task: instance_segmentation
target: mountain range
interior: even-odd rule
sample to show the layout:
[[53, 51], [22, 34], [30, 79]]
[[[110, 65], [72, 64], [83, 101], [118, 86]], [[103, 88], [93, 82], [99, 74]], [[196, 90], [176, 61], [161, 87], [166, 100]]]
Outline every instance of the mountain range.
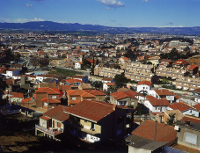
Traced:
[[17, 23], [0, 23], [0, 30], [6, 30], [4, 29], [15, 30], [36, 30], [55, 31], [91, 31], [99, 33], [109, 33], [113, 34], [120, 33], [152, 33], [171, 34], [191, 35], [200, 35], [200, 26], [194, 27], [112, 27], [99, 25], [95, 25], [74, 23], [60, 23], [49, 21], [37, 21], [37, 22]]

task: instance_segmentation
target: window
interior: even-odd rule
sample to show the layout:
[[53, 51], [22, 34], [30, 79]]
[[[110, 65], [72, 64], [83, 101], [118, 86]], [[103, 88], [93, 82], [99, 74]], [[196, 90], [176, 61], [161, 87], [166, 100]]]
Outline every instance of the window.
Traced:
[[53, 96], [50, 98], [55, 99], [56, 99], [56, 96]]
[[72, 100], [76, 100], [76, 97], [72, 97]]
[[196, 145], [197, 145], [197, 135], [189, 133], [186, 132], [185, 135], [185, 142], [190, 143]]

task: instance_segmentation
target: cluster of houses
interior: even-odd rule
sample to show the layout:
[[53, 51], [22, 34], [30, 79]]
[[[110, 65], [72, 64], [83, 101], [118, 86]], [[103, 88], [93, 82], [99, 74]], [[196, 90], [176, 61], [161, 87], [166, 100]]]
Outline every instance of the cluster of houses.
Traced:
[[[39, 117], [39, 122], [35, 127], [35, 135], [48, 137], [48, 138], [61, 141], [63, 136], [71, 135], [81, 140], [90, 144], [127, 144], [128, 148], [128, 152], [137, 152], [176, 151], [171, 146], [175, 144], [182, 145], [199, 150], [200, 146], [199, 140], [200, 134], [200, 89], [199, 66], [182, 59], [174, 61], [170, 60], [160, 60], [160, 53], [169, 53], [174, 47], [178, 52], [185, 53], [184, 49], [189, 46], [191, 52], [199, 52], [200, 40], [196, 39], [192, 46], [188, 42], [175, 41], [165, 42], [161, 45], [157, 39], [153, 40], [146, 38], [135, 38], [139, 43], [139, 47], [133, 47], [131, 43], [122, 44], [125, 38], [131, 38], [127, 35], [105, 36], [105, 38], [98, 36], [94, 37], [90, 36], [44, 35], [30, 33], [28, 34], [20, 34], [12, 36], [0, 35], [2, 41], [18, 39], [35, 42], [35, 48], [27, 47], [26, 45], [15, 43], [9, 46], [16, 55], [19, 54], [25, 58], [33, 57], [42, 58], [49, 57], [49, 67], [61, 67], [81, 69], [84, 60], [88, 60], [94, 68], [94, 76], [101, 76], [102, 89], [97, 89], [90, 83], [88, 76], [82, 75], [76, 75], [70, 78], [49, 74], [48, 71], [33, 71], [21, 75], [22, 65], [18, 64], [13, 64], [8, 68], [4, 66], [0, 67], [0, 75], [7, 85], [6, 89], [0, 96], [3, 99], [7, 99], [9, 103], [21, 106], [21, 111], [29, 116], [31, 111], [41, 111], [43, 115]], [[172, 90], [161, 88], [155, 88], [151, 78], [155, 75], [164, 78], [169, 79], [176, 88], [187, 91], [193, 91], [192, 98], [183, 97]], [[122, 75], [134, 82], [135, 89], [126, 87], [121, 88], [117, 88], [113, 79], [117, 74]], [[138, 55], [135, 62], [124, 56], [128, 50], [135, 52], [137, 48]], [[116, 65], [117, 64], [120, 68], [113, 68], [105, 65], [105, 62]], [[0, 58], [4, 58], [5, 48], [0, 49]], [[152, 64], [141, 64], [145, 60]], [[96, 56], [100, 62], [97, 64]], [[112, 88], [117, 90], [111, 92]]]

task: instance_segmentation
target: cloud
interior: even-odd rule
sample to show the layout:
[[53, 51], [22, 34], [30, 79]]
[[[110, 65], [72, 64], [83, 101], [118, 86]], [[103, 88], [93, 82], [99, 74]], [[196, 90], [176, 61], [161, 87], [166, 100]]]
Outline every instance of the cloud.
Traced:
[[33, 7], [33, 4], [26, 3], [26, 7]]
[[12, 21], [10, 19], [2, 18], [0, 18], [0, 23], [4, 23], [5, 22], [10, 23]]
[[19, 17], [19, 19], [15, 19], [13, 20], [4, 18], [0, 18], [0, 23], [5, 23], [3, 22], [12, 23], [23, 23], [33, 21], [46, 21], [40, 18], [27, 19], [27, 18], [20, 19]]
[[144, 2], [148, 2], [150, 0], [143, 0]]
[[174, 23], [170, 21], [165, 24], [167, 25], [174, 25]]
[[123, 2], [115, 0], [96, 0], [99, 2], [109, 7], [109, 8], [113, 8], [124, 7], [125, 6]]

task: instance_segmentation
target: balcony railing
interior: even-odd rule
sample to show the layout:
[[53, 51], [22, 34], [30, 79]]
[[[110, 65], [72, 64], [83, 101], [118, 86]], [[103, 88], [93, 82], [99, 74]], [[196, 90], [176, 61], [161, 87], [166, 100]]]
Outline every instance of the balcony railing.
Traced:
[[54, 135], [55, 137], [56, 133], [52, 130], [50, 130], [46, 128], [42, 127], [38, 125], [35, 125], [35, 129], [36, 128], [45, 132], [51, 135]]

